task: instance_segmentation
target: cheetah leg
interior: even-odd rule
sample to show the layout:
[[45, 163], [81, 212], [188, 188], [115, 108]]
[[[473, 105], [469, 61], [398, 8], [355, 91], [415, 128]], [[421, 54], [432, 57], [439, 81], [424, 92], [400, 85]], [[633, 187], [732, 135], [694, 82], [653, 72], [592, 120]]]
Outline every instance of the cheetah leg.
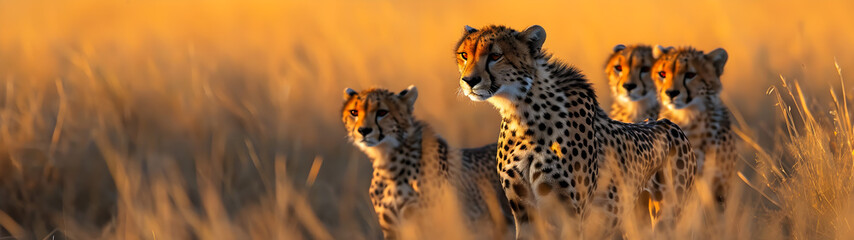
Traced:
[[648, 208], [652, 228], [656, 231], [659, 231], [671, 227], [675, 221], [675, 217], [680, 210], [681, 201], [679, 201], [680, 197], [676, 196], [675, 187], [670, 183], [674, 182], [662, 171], [657, 171], [649, 181], [646, 188], [650, 193]]
[[645, 190], [649, 193], [649, 197], [647, 205], [650, 219], [653, 228], [655, 228], [657, 224], [660, 220], [660, 216], [663, 197], [665, 192], [667, 192], [666, 187], [664, 183], [664, 177], [663, 172], [659, 171], [654, 174], [647, 183]]
[[723, 210], [726, 200], [726, 195], [728, 192], [728, 177], [724, 176], [715, 176], [712, 182], [713, 191], [715, 199], [719, 207], [719, 210]]
[[387, 229], [383, 227], [382, 229], [383, 235], [385, 240], [392, 240], [397, 239], [397, 235], [396, 234], [393, 230], [389, 229]]
[[512, 199], [510, 202], [515, 222], [516, 232], [516, 240], [525, 239], [535, 239], [535, 230], [533, 225], [531, 221], [533, 214], [532, 208], [533, 208], [532, 204], [527, 203], [523, 202], [515, 203]]
[[601, 182], [593, 197], [592, 205], [588, 204], [589, 208], [584, 208], [583, 221], [583, 239], [612, 239], [618, 236], [621, 236], [620, 232], [621, 226], [620, 214], [624, 206], [620, 201], [622, 199], [619, 195], [618, 187], [624, 186], [611, 179], [604, 178], [605, 182]]
[[660, 213], [661, 209], [661, 201], [650, 198], [648, 201], [648, 207], [650, 219], [650, 220], [654, 229], [657, 222], [658, 214]]
[[715, 195], [717, 201], [722, 211], [725, 206], [727, 194], [729, 193], [729, 184], [731, 183], [736, 167], [735, 165], [737, 156], [733, 152], [728, 154], [720, 154], [721, 158], [718, 159], [718, 167], [716, 176], [713, 183], [713, 188]]
[[670, 174], [663, 174], [668, 171], [658, 171], [650, 181], [648, 187], [652, 193], [650, 197], [650, 203], [649, 207], [654, 231], [658, 232], [664, 230], [672, 230], [681, 211], [686, 198], [686, 192], [692, 184], [694, 175], [694, 171], [683, 170], [679, 171], [669, 168]]
[[382, 216], [380, 219], [380, 227], [382, 231], [385, 240], [392, 239], [397, 239], [396, 227], [395, 223], [390, 220], [392, 219], [387, 219], [386, 220], [387, 216]]
[[514, 170], [509, 170], [514, 172], [512, 177], [505, 173], [501, 174], [502, 181], [506, 196], [515, 221], [516, 235], [516, 239], [535, 239], [535, 230], [532, 222], [536, 209], [532, 190], [529, 183], [520, 177], [522, 175]]

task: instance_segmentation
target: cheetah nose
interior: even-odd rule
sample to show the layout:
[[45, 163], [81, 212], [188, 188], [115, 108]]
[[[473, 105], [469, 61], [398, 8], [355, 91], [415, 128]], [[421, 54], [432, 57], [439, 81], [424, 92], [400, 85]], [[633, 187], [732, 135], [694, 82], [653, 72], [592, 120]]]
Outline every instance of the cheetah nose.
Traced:
[[468, 76], [461, 79], [465, 82], [472, 88], [480, 82], [481, 82], [481, 77], [479, 76]]
[[636, 88], [637, 86], [637, 84], [633, 83], [626, 83], [622, 85], [626, 90], [626, 91], [630, 91]]
[[666, 93], [666, 95], [671, 98], [673, 98], [679, 95], [679, 90], [668, 90], [664, 92]]
[[363, 136], [365, 136], [371, 133], [372, 132], [372, 128], [360, 127], [358, 130], [359, 133]]

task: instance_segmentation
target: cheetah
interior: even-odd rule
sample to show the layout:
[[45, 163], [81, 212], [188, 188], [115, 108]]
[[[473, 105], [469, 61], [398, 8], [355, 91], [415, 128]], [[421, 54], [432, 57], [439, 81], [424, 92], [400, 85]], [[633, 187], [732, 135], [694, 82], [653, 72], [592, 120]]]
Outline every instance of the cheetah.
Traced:
[[698, 173], [709, 182], [712, 192], [720, 204], [724, 202], [728, 187], [728, 183], [734, 174], [736, 166], [736, 138], [731, 126], [731, 113], [721, 100], [720, 95], [722, 88], [720, 77], [723, 73], [724, 66], [729, 56], [724, 49], [718, 48], [706, 54], [691, 47], [674, 48], [665, 48], [658, 46], [655, 50], [655, 55], [660, 55], [653, 68], [656, 83], [660, 100], [664, 107], [661, 112], [661, 116], [670, 119], [683, 128], [693, 147], [698, 163]]
[[[605, 71], [614, 101], [611, 107], [610, 117], [616, 120], [629, 123], [638, 123], [647, 120], [657, 120], [661, 107], [658, 98], [656, 86], [651, 75], [651, 69], [656, 60], [653, 55], [652, 46], [640, 44], [627, 46], [619, 43], [614, 48], [605, 66]], [[656, 212], [655, 208], [659, 203], [650, 201], [649, 196], [650, 192], [643, 192], [638, 201], [638, 206], [645, 209], [638, 208], [637, 216], [646, 216], [644, 212], [652, 206], [651, 213]]]
[[[452, 188], [456, 188], [456, 196], [461, 200], [465, 218], [471, 223], [484, 220], [498, 223], [495, 233], [503, 235], [502, 224], [510, 221], [510, 211], [503, 194], [495, 168], [494, 156], [497, 149], [497, 144], [491, 144], [477, 148], [457, 150], [451, 149], [445, 140], [434, 131], [429, 125], [414, 118], [413, 113], [414, 104], [417, 97], [417, 90], [413, 85], [396, 94], [385, 89], [371, 89], [360, 92], [347, 88], [344, 95], [345, 102], [342, 108], [342, 120], [348, 132], [348, 139], [358, 147], [371, 159], [373, 171], [369, 195], [385, 238], [394, 240], [399, 237], [401, 223], [414, 217], [418, 211], [430, 206], [437, 193], [445, 193]], [[488, 201], [495, 204], [505, 215], [492, 217]]]
[[[603, 214], [608, 229], [614, 229], [619, 223], [621, 193], [628, 193], [632, 203], [643, 188], [653, 188], [653, 196], [662, 203], [662, 209], [657, 213], [658, 221], [671, 220], [677, 213], [685, 192], [691, 186], [696, 167], [696, 162], [687, 139], [678, 126], [666, 119], [635, 124], [625, 123], [611, 119], [600, 106], [592, 86], [581, 72], [553, 58], [541, 48], [547, 34], [542, 27], [535, 25], [520, 32], [505, 26], [490, 25], [478, 30], [468, 26], [456, 46], [456, 59], [461, 76], [459, 82], [462, 92], [472, 100], [489, 102], [497, 109], [502, 118], [498, 143], [497, 169], [515, 220], [517, 239], [536, 238], [534, 227], [545, 220], [551, 225], [560, 226], [556, 220], [541, 216], [540, 204], [557, 201], [566, 207], [567, 215], [580, 217], [579, 233], [592, 238], [585, 230], [598, 224], [584, 222], [590, 212]], [[649, 181], [656, 183], [647, 187]], [[659, 178], [652, 178], [656, 172]], [[593, 208], [586, 207], [592, 203]]]
[[655, 60], [652, 53], [652, 47], [645, 45], [633, 45], [627, 46], [620, 44], [613, 47], [613, 52], [606, 63], [605, 72], [608, 77], [612, 95], [615, 100], [612, 104], [610, 115], [613, 119], [624, 122], [632, 123], [641, 122], [648, 119], [653, 120], [657, 120], [660, 109], [655, 83], [653, 81], [650, 72]]

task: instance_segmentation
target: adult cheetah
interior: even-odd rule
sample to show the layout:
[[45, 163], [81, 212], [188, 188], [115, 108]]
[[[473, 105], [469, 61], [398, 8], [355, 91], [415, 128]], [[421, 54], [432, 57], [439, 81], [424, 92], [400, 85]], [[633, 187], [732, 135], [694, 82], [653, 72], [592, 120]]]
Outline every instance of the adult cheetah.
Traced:
[[[588, 213], [604, 212], [607, 226], [611, 229], [618, 224], [622, 192], [634, 199], [651, 178], [654, 183], [652, 196], [663, 203], [659, 218], [671, 219], [678, 210], [682, 196], [692, 183], [696, 165], [688, 140], [678, 126], [667, 120], [652, 121], [636, 124], [623, 123], [609, 118], [599, 105], [591, 85], [579, 71], [557, 60], [541, 49], [547, 34], [542, 27], [534, 25], [521, 32], [504, 26], [491, 25], [478, 30], [467, 26], [456, 47], [456, 59], [461, 76], [459, 82], [464, 94], [474, 101], [487, 101], [497, 108], [502, 118], [497, 157], [497, 169], [516, 222], [517, 238], [534, 238], [534, 224], [544, 220], [537, 215], [545, 212], [539, 209], [541, 203], [554, 200], [563, 203], [571, 214], [581, 214], [582, 223], [579, 230], [586, 236]], [[597, 208], [586, 208], [591, 203]], [[652, 179], [656, 172], [659, 178]]]
[[725, 199], [725, 195], [728, 191], [728, 184], [733, 176], [736, 168], [736, 138], [731, 126], [731, 113], [721, 100], [720, 95], [722, 88], [720, 77], [723, 73], [724, 66], [728, 58], [727, 52], [723, 49], [719, 48], [706, 54], [689, 46], [676, 49], [659, 47], [655, 48], [655, 55], [659, 55], [658, 59], [653, 67], [661, 101], [664, 107], [661, 112], [661, 116], [672, 120], [683, 128], [692, 145], [698, 161], [698, 170], [700, 174], [710, 185], [711, 191], [721, 204]]
[[[503, 194], [495, 168], [494, 156], [497, 146], [493, 144], [471, 149], [454, 150], [427, 124], [417, 120], [413, 116], [414, 103], [417, 97], [417, 90], [413, 85], [399, 93], [393, 93], [383, 89], [371, 89], [360, 92], [347, 88], [344, 95], [345, 102], [342, 108], [342, 120], [348, 132], [349, 139], [372, 159], [373, 175], [369, 192], [371, 201], [386, 239], [400, 238], [400, 226], [406, 221], [416, 219], [420, 210], [430, 207], [437, 207], [434, 203], [440, 195], [450, 191], [460, 200], [464, 215], [472, 226], [484, 226], [478, 224], [485, 223], [495, 227], [493, 234], [504, 235], [504, 221], [509, 220], [510, 211]], [[499, 216], [493, 212], [505, 212]]]

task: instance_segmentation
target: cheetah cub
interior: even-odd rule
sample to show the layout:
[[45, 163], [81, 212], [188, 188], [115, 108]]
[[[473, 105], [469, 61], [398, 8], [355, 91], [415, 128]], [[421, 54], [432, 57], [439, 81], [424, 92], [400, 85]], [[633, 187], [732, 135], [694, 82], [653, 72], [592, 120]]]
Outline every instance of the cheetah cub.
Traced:
[[[494, 156], [497, 149], [496, 143], [477, 148], [454, 150], [427, 124], [417, 120], [413, 116], [414, 103], [417, 97], [417, 90], [413, 85], [397, 94], [384, 89], [371, 89], [360, 92], [347, 88], [344, 95], [345, 102], [342, 108], [342, 120], [348, 133], [349, 140], [366, 154], [372, 162], [373, 174], [369, 194], [385, 238], [390, 239], [400, 238], [400, 228], [406, 221], [415, 219], [421, 209], [434, 206], [439, 194], [454, 193], [460, 203], [461, 213], [470, 224], [483, 223], [496, 227], [494, 233], [503, 235], [506, 229], [501, 229], [509, 214], [495, 168]], [[508, 212], [499, 216], [495, 213]]]
[[722, 88], [720, 77], [723, 73], [725, 64], [728, 58], [727, 52], [723, 49], [719, 48], [707, 53], [688, 47], [674, 49], [657, 46], [654, 50], [657, 60], [653, 68], [655, 81], [663, 108], [660, 115], [677, 123], [685, 132], [692, 145], [697, 158], [700, 176], [709, 182], [712, 192], [719, 202], [723, 203], [725, 195], [728, 190], [728, 182], [734, 174], [736, 165], [736, 141], [734, 133], [731, 127], [731, 113], [721, 100], [720, 95]]
[[651, 76], [651, 68], [655, 61], [652, 52], [652, 47], [645, 45], [633, 45], [627, 46], [620, 44], [613, 47], [613, 52], [606, 63], [605, 72], [608, 77], [612, 95], [614, 98], [611, 108], [610, 116], [615, 120], [630, 123], [641, 122], [645, 120], [657, 120], [660, 109], [656, 88]]

